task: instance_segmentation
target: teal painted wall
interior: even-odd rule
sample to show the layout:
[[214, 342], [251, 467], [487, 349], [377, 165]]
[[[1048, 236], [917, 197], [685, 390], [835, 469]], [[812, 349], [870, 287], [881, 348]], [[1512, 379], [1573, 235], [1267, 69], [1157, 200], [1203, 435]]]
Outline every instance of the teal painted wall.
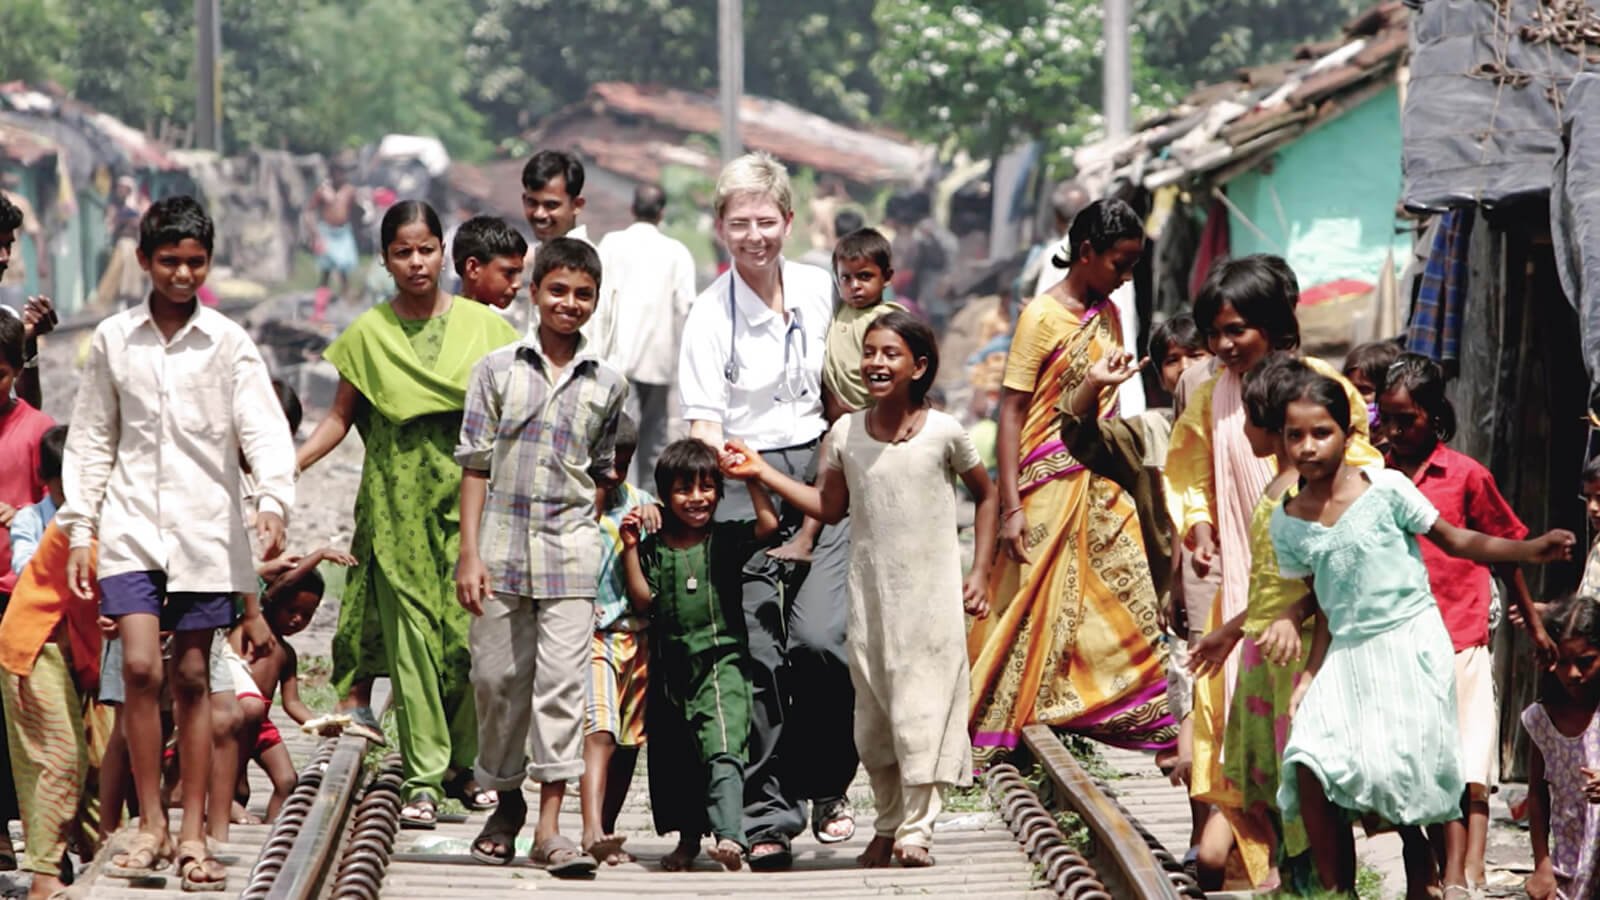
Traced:
[[1412, 244], [1409, 232], [1397, 234], [1395, 212], [1401, 191], [1401, 129], [1397, 88], [1390, 87], [1352, 110], [1278, 150], [1269, 174], [1256, 170], [1231, 180], [1224, 188], [1230, 200], [1265, 236], [1259, 234], [1230, 212], [1230, 242], [1233, 255], [1271, 253], [1285, 256], [1296, 272], [1303, 289], [1346, 277], [1375, 283], [1391, 248], [1401, 266]]

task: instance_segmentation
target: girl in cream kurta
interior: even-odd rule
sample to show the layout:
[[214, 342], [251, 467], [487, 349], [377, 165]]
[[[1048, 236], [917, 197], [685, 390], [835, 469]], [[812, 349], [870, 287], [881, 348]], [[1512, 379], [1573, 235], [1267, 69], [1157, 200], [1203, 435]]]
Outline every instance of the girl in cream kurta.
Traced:
[[979, 553], [971, 575], [963, 582], [953, 479], [959, 476], [978, 499], [976, 547], [992, 547], [997, 529], [996, 495], [968, 434], [952, 417], [926, 407], [925, 395], [938, 361], [932, 333], [917, 319], [896, 310], [875, 321], [866, 332], [862, 369], [875, 406], [837, 420], [826, 437], [818, 489], [803, 485], [779, 473], [739, 442], [729, 442], [723, 468], [732, 475], [756, 478], [786, 500], [824, 522], [838, 521], [849, 511], [851, 532], [847, 650], [855, 695], [854, 741], [871, 781], [877, 807], [876, 836], [858, 862], [867, 867], [887, 865], [892, 853], [903, 865], [930, 865], [933, 823], [940, 809], [939, 786], [971, 783], [972, 756], [966, 728], [969, 676], [963, 608], [983, 616], [988, 554]]

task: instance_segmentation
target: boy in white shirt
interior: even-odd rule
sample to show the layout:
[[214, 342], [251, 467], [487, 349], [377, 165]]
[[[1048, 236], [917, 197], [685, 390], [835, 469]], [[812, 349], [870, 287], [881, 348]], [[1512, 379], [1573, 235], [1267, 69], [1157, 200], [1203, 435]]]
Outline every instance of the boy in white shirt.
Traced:
[[[123, 645], [126, 694], [123, 717], [141, 818], [139, 833], [109, 860], [106, 875], [128, 878], [146, 877], [175, 859], [184, 890], [220, 890], [227, 873], [205, 842], [205, 804], [212, 743], [207, 667], [215, 630], [234, 624], [234, 596], [247, 597], [241, 624], [248, 650], [262, 656], [276, 643], [255, 602], [255, 575], [239, 490], [241, 452], [258, 482], [256, 532], [266, 559], [282, 552], [286, 511], [293, 505], [294, 447], [259, 350], [241, 327], [196, 300], [210, 265], [214, 231], [211, 221], [193, 197], [177, 196], [154, 203], [141, 221], [138, 257], [153, 286], [146, 303], [106, 319], [95, 331], [87, 367], [75, 404], [62, 475], [68, 504], [58, 515], [72, 545], [66, 574], [75, 597], [90, 602], [98, 576], [102, 615], [116, 620]], [[183, 821], [175, 855], [160, 791], [161, 726], [158, 699], [164, 675], [160, 631], [174, 630], [172, 697], [178, 734]], [[91, 543], [98, 537], [98, 565], [91, 559]]]

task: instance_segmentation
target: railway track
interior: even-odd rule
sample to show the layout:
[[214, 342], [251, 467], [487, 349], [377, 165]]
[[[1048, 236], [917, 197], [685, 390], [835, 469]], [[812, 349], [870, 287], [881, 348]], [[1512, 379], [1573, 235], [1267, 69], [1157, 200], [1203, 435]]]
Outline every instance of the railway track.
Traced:
[[[563, 882], [527, 861], [529, 828], [518, 842], [518, 862], [501, 869], [472, 861], [468, 849], [486, 814], [444, 816], [433, 832], [398, 829], [400, 774], [396, 755], [371, 760], [366, 741], [349, 737], [297, 748], [309, 757], [295, 792], [272, 830], [236, 828], [237, 843], [222, 848], [230, 867], [230, 892], [249, 900], [301, 900], [378, 898], [472, 900], [534, 892], [594, 897], [821, 896], [851, 898], [913, 894], [932, 897], [1067, 898], [1074, 900], [1174, 900], [1203, 897], [1158, 839], [1128, 812], [1112, 791], [1122, 791], [1169, 841], [1179, 832], [1183, 795], [1169, 787], [1162, 792], [1147, 759], [1131, 753], [1109, 756], [1125, 776], [1108, 786], [1089, 775], [1045, 726], [1027, 728], [1019, 761], [990, 770], [971, 808], [948, 811], [939, 819], [934, 868], [864, 870], [853, 862], [870, 837], [870, 797], [863, 778], [852, 788], [851, 801], [860, 818], [855, 839], [827, 847], [806, 836], [795, 842], [795, 868], [783, 873], [726, 872], [703, 857], [689, 873], [664, 874], [656, 864], [675, 842], [653, 834], [641, 776], [617, 825], [638, 861], [603, 869], [592, 880]], [[174, 877], [150, 886], [99, 878], [86, 885], [90, 898], [155, 898], [177, 887]], [[576, 797], [571, 795], [561, 818], [564, 834], [579, 833]]]

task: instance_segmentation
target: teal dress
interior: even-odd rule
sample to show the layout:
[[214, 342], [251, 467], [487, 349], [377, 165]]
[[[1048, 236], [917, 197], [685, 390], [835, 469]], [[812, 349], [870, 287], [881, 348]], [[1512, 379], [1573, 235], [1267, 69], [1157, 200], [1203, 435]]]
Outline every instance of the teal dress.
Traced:
[[1278, 800], [1285, 819], [1300, 815], [1296, 767], [1305, 766], [1319, 779], [1330, 802], [1356, 815], [1375, 814], [1393, 825], [1425, 825], [1458, 819], [1464, 784], [1459, 757], [1453, 646], [1434, 600], [1415, 536], [1430, 531], [1439, 514], [1404, 474], [1384, 469], [1363, 470], [1371, 485], [1330, 528], [1290, 516], [1281, 504], [1274, 510], [1269, 529], [1284, 578], [1311, 578], [1332, 638], [1325, 660], [1295, 715], [1285, 750]]

